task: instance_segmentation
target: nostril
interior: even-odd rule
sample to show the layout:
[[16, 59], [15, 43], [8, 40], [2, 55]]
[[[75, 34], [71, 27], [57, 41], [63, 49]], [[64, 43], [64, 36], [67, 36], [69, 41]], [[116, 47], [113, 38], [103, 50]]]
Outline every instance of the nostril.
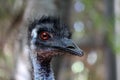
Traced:
[[74, 49], [74, 46], [69, 46], [66, 48], [73, 49]]

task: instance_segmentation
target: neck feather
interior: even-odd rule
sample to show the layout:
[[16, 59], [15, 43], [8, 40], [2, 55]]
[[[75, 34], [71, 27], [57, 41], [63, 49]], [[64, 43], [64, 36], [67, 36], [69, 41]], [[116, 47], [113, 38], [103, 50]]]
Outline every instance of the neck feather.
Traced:
[[34, 55], [34, 57], [32, 54], [31, 60], [32, 58], [33, 72], [34, 80], [54, 80], [54, 78], [52, 70], [50, 67], [50, 64], [51, 58], [48, 59], [44, 59], [40, 57]]

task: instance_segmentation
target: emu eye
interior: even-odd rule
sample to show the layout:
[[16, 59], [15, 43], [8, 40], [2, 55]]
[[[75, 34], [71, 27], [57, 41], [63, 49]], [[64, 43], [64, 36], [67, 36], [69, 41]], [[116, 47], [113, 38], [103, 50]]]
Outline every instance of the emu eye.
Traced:
[[46, 40], [47, 40], [51, 37], [49, 33], [47, 32], [41, 32], [39, 36], [41, 38], [39, 39]]

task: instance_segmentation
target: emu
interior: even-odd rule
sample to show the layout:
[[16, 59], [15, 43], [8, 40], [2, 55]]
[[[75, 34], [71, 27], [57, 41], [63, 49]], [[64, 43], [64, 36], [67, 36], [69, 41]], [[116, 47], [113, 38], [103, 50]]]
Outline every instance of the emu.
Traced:
[[30, 51], [29, 54], [30, 54], [30, 58], [32, 63], [33, 73], [33, 80], [55, 80], [54, 77], [52, 69], [50, 64], [51, 60], [54, 56], [61, 55], [68, 53], [79, 56], [81, 56], [83, 55], [83, 51], [71, 40], [71, 34], [67, 26], [64, 24], [62, 22], [59, 18], [53, 17], [44, 16], [39, 19], [35, 20], [31, 23], [30, 24], [28, 30], [28, 43]]

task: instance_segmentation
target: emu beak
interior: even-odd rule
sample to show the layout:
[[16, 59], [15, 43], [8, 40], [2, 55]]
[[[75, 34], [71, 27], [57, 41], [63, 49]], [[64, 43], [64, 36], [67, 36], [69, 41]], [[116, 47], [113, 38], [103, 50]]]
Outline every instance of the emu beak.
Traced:
[[73, 55], [82, 56], [84, 55], [83, 51], [70, 39], [65, 38], [61, 40], [60, 39], [60, 44], [57, 46], [55, 47], [61, 50], [65, 51]]

